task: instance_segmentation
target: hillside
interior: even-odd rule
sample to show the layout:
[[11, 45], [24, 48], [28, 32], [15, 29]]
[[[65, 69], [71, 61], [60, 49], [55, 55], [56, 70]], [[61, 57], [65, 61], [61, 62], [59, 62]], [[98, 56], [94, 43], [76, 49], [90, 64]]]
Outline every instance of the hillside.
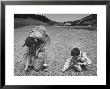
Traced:
[[71, 21], [64, 22], [64, 24], [67, 23], [71, 23], [71, 26], [86, 26], [90, 25], [93, 26], [97, 26], [97, 14], [92, 14], [79, 20]]
[[56, 26], [68, 26], [66, 25], [70, 23], [69, 27], [70, 26], [95, 26], [96, 29], [97, 25], [97, 14], [92, 14], [85, 17], [81, 19], [73, 21], [59, 22], [53, 21], [48, 18], [47, 17], [43, 15], [29, 14], [15, 14], [14, 17], [14, 26], [15, 28], [20, 27], [31, 25], [41, 25]]
[[47, 24], [43, 22], [38, 20], [32, 19], [25, 19], [19, 18], [15, 18], [14, 21], [14, 28], [16, 28], [30, 25], [45, 25]]
[[82, 25], [86, 26], [90, 25], [94, 26], [95, 25], [96, 27], [97, 23], [97, 14], [92, 14], [88, 16], [81, 19], [77, 24], [78, 25]]
[[57, 24], [57, 25], [60, 24], [55, 21], [53, 21], [49, 19], [43, 15], [29, 14], [14, 14], [14, 28], [23, 27], [23, 26], [36, 25], [49, 25], [49, 26]]
[[14, 17], [15, 18], [28, 19], [32, 19], [41, 21], [45, 23], [50, 21], [50, 19], [49, 19], [43, 15], [33, 14], [15, 14]]

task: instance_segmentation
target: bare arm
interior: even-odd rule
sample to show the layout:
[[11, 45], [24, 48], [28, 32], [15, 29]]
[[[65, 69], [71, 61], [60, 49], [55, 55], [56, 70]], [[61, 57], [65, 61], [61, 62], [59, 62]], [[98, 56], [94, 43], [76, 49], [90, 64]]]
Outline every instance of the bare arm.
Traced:
[[66, 60], [68, 61], [66, 61], [62, 70], [62, 72], [65, 72], [69, 67], [71, 62], [72, 56], [68, 59]]

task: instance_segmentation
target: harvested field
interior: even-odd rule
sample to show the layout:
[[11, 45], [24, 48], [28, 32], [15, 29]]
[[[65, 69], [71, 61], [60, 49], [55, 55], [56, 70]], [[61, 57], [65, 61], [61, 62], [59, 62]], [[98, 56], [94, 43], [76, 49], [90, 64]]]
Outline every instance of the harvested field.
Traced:
[[[45, 62], [50, 66], [45, 70], [47, 71], [40, 71], [30, 70], [27, 72], [24, 71], [25, 66], [23, 60], [23, 54], [25, 53], [26, 49], [26, 47], [23, 48], [22, 46], [24, 43], [26, 37], [29, 31], [33, 29], [33, 25], [29, 26], [27, 26], [19, 28], [16, 28], [14, 31], [14, 75], [17, 76], [97, 76], [97, 31], [91, 31], [83, 29], [75, 29], [71, 27], [68, 28], [64, 27], [59, 27], [49, 26], [47, 27], [50, 38], [51, 39], [49, 47], [47, 49], [48, 56], [48, 60]], [[85, 71], [80, 72], [76, 72], [71, 69], [67, 71], [64, 73], [61, 72], [61, 70], [66, 60], [66, 59], [70, 57], [70, 52], [72, 48], [73, 48], [76, 47], [80, 48], [81, 51], [87, 52], [87, 56], [92, 60], [92, 65], [90, 69]]]

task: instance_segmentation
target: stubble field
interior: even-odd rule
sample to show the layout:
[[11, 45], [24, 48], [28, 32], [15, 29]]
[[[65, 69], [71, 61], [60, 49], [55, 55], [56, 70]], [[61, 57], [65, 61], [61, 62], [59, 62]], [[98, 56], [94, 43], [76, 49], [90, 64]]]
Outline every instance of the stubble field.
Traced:
[[[46, 63], [50, 66], [45, 70], [47, 71], [40, 71], [30, 70], [27, 72], [24, 71], [25, 66], [23, 61], [23, 55], [26, 51], [26, 47], [22, 47], [22, 45], [23, 45], [27, 35], [29, 31], [33, 29], [34, 26], [32, 24], [31, 26], [27, 26], [19, 28], [16, 28], [14, 31], [14, 75], [17, 76], [97, 76], [97, 31], [91, 31], [83, 29], [75, 29], [72, 27], [66, 28], [68, 27], [58, 27], [50, 26], [46, 27], [48, 31], [48, 33], [50, 37], [50, 44], [47, 49], [47, 59]], [[66, 60], [66, 59], [70, 57], [70, 52], [73, 47], [78, 47], [82, 52], [86, 52], [88, 57], [92, 60], [92, 65], [89, 70], [84, 71], [80, 72], [75, 72], [75, 71], [71, 69], [62, 74], [61, 70]]]

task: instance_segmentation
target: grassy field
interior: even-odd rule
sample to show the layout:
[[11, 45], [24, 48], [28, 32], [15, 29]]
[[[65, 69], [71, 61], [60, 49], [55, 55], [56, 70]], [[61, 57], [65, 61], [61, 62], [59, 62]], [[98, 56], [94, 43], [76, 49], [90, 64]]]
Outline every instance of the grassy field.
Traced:
[[[33, 25], [29, 26], [23, 27], [22, 28], [18, 28], [14, 30], [14, 75], [17, 76], [97, 76], [97, 31], [91, 31], [83, 29], [75, 29], [71, 27], [68, 28], [64, 27], [59, 27], [49, 26], [47, 27], [49, 36], [50, 36], [51, 41], [49, 47], [47, 49], [48, 56], [48, 60], [45, 62], [50, 66], [45, 70], [47, 71], [38, 71], [38, 72], [34, 70], [30, 70], [27, 72], [24, 71], [25, 66], [23, 60], [23, 54], [25, 53], [26, 49], [26, 47], [23, 48], [22, 46], [24, 43], [24, 41], [29, 31], [33, 29]], [[71, 69], [67, 71], [64, 73], [61, 72], [61, 70], [66, 60], [66, 59], [70, 57], [70, 52], [72, 48], [73, 48], [76, 47], [80, 48], [81, 51], [87, 52], [87, 56], [92, 60], [92, 65], [90, 69], [86, 71], [79, 72], [75, 72], [75, 71]]]

